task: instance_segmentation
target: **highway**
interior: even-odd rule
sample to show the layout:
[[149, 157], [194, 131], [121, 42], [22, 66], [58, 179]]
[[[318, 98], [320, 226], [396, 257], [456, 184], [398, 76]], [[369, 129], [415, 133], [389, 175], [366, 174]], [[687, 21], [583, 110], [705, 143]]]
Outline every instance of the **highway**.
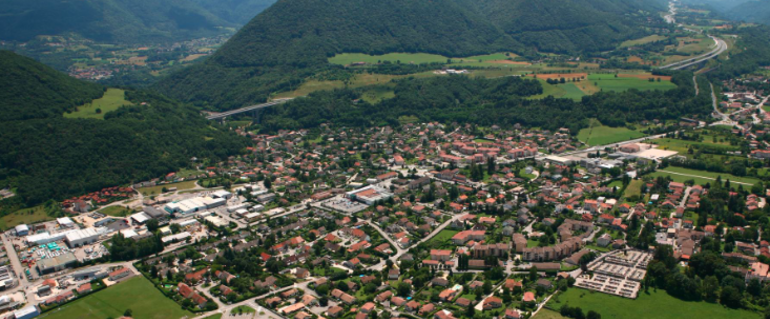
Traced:
[[716, 48], [709, 52], [705, 54], [692, 58], [672, 63], [661, 67], [661, 69], [665, 69], [680, 70], [699, 63], [715, 58], [728, 49], [727, 43], [720, 39], [713, 36], [709, 36], [716, 44]]
[[238, 114], [257, 110], [273, 106], [287, 102], [293, 99], [291, 98], [287, 98], [283, 99], [278, 99], [271, 102], [249, 106], [241, 108], [220, 113], [215, 113], [205, 117], [209, 120], [215, 120], [224, 118]]

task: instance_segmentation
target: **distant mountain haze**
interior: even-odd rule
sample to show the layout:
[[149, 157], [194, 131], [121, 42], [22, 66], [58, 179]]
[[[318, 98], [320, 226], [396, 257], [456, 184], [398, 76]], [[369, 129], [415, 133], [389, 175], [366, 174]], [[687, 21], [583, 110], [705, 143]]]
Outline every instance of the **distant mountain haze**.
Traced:
[[161, 1], [150, 0], [7, 0], [0, 7], [0, 40], [27, 41], [41, 35], [57, 35], [74, 33], [95, 41], [128, 44], [182, 40], [219, 34], [227, 27], [237, 28], [271, 4], [273, 0], [165, 0]]

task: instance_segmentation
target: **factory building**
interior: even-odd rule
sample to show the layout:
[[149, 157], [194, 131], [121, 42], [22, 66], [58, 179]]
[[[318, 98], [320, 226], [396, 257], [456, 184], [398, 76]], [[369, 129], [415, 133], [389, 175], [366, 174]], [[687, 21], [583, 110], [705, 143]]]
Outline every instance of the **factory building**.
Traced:
[[52, 258], [42, 259], [37, 263], [37, 268], [41, 275], [43, 275], [51, 273], [65, 269], [75, 264], [77, 260], [74, 254], [70, 252]]
[[101, 234], [92, 228], [87, 228], [85, 229], [77, 230], [67, 233], [65, 239], [70, 248], [80, 247], [89, 244], [96, 242]]

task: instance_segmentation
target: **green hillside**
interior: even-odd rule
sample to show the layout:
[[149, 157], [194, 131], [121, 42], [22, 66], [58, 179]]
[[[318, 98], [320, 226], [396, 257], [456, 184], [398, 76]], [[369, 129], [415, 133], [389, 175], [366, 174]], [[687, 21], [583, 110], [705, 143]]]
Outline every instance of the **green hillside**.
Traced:
[[658, 3], [638, 0], [547, 0], [543, 1], [461, 0], [432, 1], [428, 0], [386, 0], [378, 1], [354, 0], [283, 0], [276, 3], [249, 22], [214, 55], [204, 63], [181, 71], [160, 82], [158, 88], [169, 95], [216, 109], [228, 109], [267, 99], [270, 94], [295, 88], [306, 78], [328, 67], [328, 58], [340, 53], [363, 53], [373, 55], [392, 53], [424, 53], [452, 57], [463, 57], [501, 52], [512, 52], [527, 56], [536, 56], [536, 50], [563, 52], [596, 51], [612, 48], [622, 41], [647, 35], [640, 24], [647, 21], [644, 14], [659, 9]]
[[148, 43], [208, 36], [222, 33], [221, 27], [238, 27], [272, 3], [272, 0], [230, 0], [224, 1], [202, 0], [167, 0], [163, 1], [145, 0], [81, 0], [77, 1], [57, 0], [6, 0], [0, 8], [0, 40], [28, 41], [39, 35], [56, 35], [74, 33], [96, 41], [126, 44], [131, 43]]
[[766, 25], [770, 24], [770, 0], [756, 0], [742, 3], [728, 10], [723, 14], [732, 20], [766, 24]]
[[195, 108], [155, 94], [129, 90], [125, 92], [125, 97], [132, 105], [104, 110], [103, 119], [69, 119], [62, 116], [67, 109], [102, 97], [104, 89], [100, 86], [70, 78], [35, 61], [9, 52], [0, 52], [0, 70], [3, 88], [0, 92], [0, 137], [0, 187], [9, 186], [17, 190], [17, 196], [10, 199], [13, 206], [32, 206], [52, 198], [59, 200], [108, 187], [153, 178], [186, 166], [191, 157], [221, 159], [238, 152], [246, 146], [247, 140], [207, 122]]
[[21, 56], [9, 51], [0, 51], [0, 88], [0, 121], [29, 119], [34, 118], [46, 118], [60, 115], [66, 111], [99, 97], [104, 94], [104, 88], [99, 85], [76, 80], [60, 72], [26, 57]]

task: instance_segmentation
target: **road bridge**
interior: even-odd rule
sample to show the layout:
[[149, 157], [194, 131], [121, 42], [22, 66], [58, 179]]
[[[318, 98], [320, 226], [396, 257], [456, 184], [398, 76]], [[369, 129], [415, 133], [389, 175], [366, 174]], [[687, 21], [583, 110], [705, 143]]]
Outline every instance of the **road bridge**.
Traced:
[[254, 105], [249, 106], [241, 108], [220, 113], [215, 113], [211, 114], [206, 117], [209, 120], [217, 120], [224, 119], [227, 117], [235, 115], [254, 111], [258, 111], [262, 109], [281, 104], [285, 103], [293, 99], [291, 98], [286, 98], [282, 99], [277, 99], [270, 102]]

